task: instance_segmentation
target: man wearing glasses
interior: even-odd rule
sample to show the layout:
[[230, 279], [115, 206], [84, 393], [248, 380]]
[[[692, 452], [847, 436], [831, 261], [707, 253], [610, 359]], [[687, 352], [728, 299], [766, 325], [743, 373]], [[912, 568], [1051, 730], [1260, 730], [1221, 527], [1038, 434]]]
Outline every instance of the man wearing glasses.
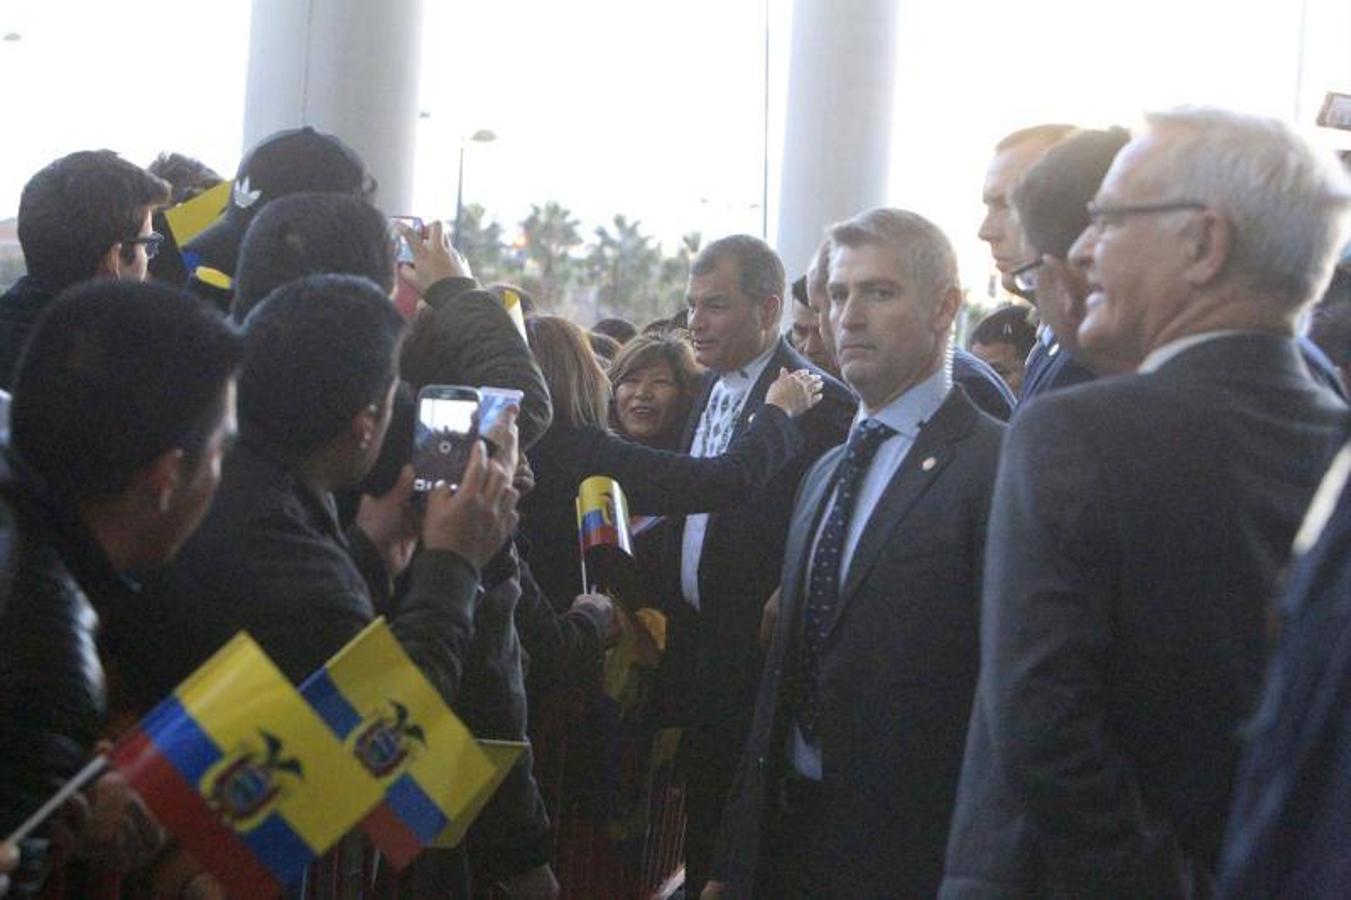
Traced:
[[151, 218], [154, 209], [170, 201], [169, 184], [108, 150], [75, 152], [53, 162], [33, 176], [22, 191], [18, 219], [18, 236], [28, 273], [0, 297], [0, 388], [9, 391], [18, 358], [37, 319], [59, 293], [69, 286], [98, 276], [140, 282], [146, 279], [148, 261], [155, 256], [163, 237], [152, 231]]
[[[1020, 394], [1020, 409], [1031, 399], [1046, 392], [1092, 380], [1096, 375], [1081, 357], [1076, 331], [1085, 311], [1084, 302], [1088, 291], [1084, 271], [1069, 260], [1070, 247], [1090, 223], [1086, 204], [1092, 199], [1116, 154], [1130, 137], [1124, 129], [1081, 130], [1046, 151], [1014, 188], [1011, 199], [1033, 259], [1011, 273], [1020, 290], [1036, 296], [1043, 327], [1038, 344], [1041, 350], [1025, 373]], [[1097, 370], [1104, 372], [1132, 368], [1135, 360], [1125, 367], [1102, 360]]]
[[1188, 109], [1149, 116], [1147, 129], [1117, 154], [1088, 211], [1090, 223], [1069, 253], [1088, 272], [1085, 314], [1077, 336], [1086, 356], [1142, 360], [1135, 372], [1049, 393], [1018, 415], [1008, 433], [992, 504], [982, 599], [982, 667], [947, 856], [943, 897], [1178, 897], [1210, 895], [1230, 799], [1242, 724], [1251, 713], [1264, 671], [1271, 591], [1306, 507], [1351, 422], [1346, 406], [1310, 380], [1294, 331], [1299, 314], [1323, 291], [1351, 221], [1351, 182], [1330, 153], [1318, 151], [1283, 123], [1224, 111]]

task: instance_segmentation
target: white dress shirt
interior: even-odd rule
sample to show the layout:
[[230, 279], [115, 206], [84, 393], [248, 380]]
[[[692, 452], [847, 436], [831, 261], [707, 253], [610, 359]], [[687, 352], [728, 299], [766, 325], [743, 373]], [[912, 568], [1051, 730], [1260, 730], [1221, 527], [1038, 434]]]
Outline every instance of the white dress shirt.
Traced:
[[[931, 418], [943, 404], [952, 388], [951, 369], [946, 365], [869, 417], [860, 406], [850, 433], [866, 418], [874, 418], [897, 432], [881, 444], [860, 484], [846, 533], [839, 573], [841, 590], [846, 581], [852, 559], [865, 528], [877, 505], [913, 446], [921, 426]], [[806, 740], [795, 721], [791, 730], [789, 753], [794, 767], [800, 776], [819, 781], [823, 777], [820, 745]], [[835, 497], [833, 489], [824, 508], [811, 547], [807, 571], [801, 583], [803, 594], [795, 614], [805, 609], [805, 592], [810, 582], [810, 566]]]
[[[689, 455], [697, 457], [712, 457], [722, 455], [729, 445], [747, 399], [777, 348], [773, 343], [766, 351], [740, 368], [722, 374], [711, 390], [692, 441]], [[697, 610], [700, 606], [698, 575], [702, 549], [708, 521], [708, 513], [686, 516], [682, 540], [681, 559], [681, 585], [683, 598]]]

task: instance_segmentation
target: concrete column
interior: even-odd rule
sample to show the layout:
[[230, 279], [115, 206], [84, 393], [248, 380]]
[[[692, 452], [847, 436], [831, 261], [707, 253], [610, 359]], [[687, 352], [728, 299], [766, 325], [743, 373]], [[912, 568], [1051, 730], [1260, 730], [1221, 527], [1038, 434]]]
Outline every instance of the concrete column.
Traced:
[[794, 6], [777, 243], [790, 280], [803, 274], [828, 225], [885, 202], [888, 183], [900, 0], [796, 0]]
[[376, 200], [389, 214], [407, 214], [412, 208], [413, 167], [418, 106], [423, 1], [413, 0], [253, 0], [245, 107], [244, 150], [275, 131], [307, 125], [337, 135], [356, 149], [380, 184]]

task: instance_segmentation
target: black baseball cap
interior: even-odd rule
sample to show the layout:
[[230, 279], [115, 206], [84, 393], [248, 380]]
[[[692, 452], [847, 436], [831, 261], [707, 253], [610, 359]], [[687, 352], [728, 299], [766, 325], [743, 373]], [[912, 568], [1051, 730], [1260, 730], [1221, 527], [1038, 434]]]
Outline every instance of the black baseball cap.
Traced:
[[220, 218], [184, 246], [183, 252], [189, 273], [202, 264], [233, 278], [242, 237], [255, 214], [269, 202], [279, 197], [302, 192], [334, 192], [368, 196], [374, 192], [375, 184], [359, 155], [338, 137], [305, 127], [276, 132], [255, 145], [241, 160], [232, 189], [230, 203]]

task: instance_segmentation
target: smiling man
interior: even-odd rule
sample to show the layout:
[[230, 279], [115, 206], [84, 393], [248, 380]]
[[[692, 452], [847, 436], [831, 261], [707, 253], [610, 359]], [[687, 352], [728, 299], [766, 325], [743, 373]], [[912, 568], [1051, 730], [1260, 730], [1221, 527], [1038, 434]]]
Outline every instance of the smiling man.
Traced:
[[710, 370], [696, 397], [679, 449], [701, 457], [721, 455], [764, 404], [767, 390], [782, 370], [810, 369], [823, 377], [822, 400], [799, 419], [807, 448], [749, 502], [722, 512], [669, 519], [666, 592], [675, 597], [670, 647], [663, 662], [664, 676], [680, 684], [678, 702], [685, 726], [679, 765], [687, 777], [687, 890], [694, 897], [707, 875], [717, 823], [749, 725], [763, 658], [757, 636], [763, 606], [776, 587], [795, 492], [806, 468], [845, 437], [855, 404], [847, 388], [800, 356], [777, 334], [786, 287], [783, 265], [772, 249], [758, 238], [737, 234], [709, 243], [692, 262], [688, 292], [689, 328], [698, 362]]
[[1181, 110], [1148, 117], [1148, 128], [1117, 154], [1089, 210], [1091, 224], [1071, 251], [1087, 268], [1088, 294], [1078, 338], [1085, 355], [1143, 360], [1137, 372], [1049, 393], [1019, 415], [1007, 435], [991, 514], [982, 609], [982, 669], [946, 864], [944, 897], [1208, 897], [1225, 824], [1242, 725], [1252, 710], [1265, 663], [1272, 587], [1322, 473], [1351, 422], [1346, 406], [1311, 381], [1293, 333], [1296, 319], [1326, 286], [1351, 213], [1351, 185], [1331, 154], [1317, 151], [1286, 124], [1218, 110]]
[[955, 259], [947, 238], [930, 222], [904, 210], [876, 208], [830, 230], [828, 310], [843, 376], [861, 400], [847, 444], [826, 454], [802, 481], [784, 559], [780, 613], [758, 700], [752, 733], [723, 823], [714, 885], [704, 897], [849, 898], [932, 896], [938, 885], [978, 663], [978, 611], [985, 522], [1003, 428], [953, 385], [948, 350], [953, 319], [961, 303]]

